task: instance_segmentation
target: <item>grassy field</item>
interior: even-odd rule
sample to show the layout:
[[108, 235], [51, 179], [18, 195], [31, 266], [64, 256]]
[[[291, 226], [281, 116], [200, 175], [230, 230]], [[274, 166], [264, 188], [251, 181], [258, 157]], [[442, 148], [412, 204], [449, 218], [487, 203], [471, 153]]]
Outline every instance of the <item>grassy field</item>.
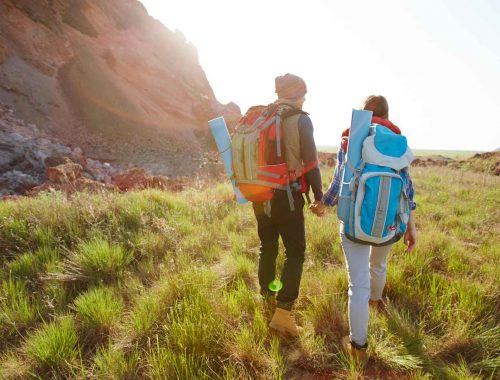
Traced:
[[[479, 151], [472, 151], [450, 150], [440, 150], [418, 149], [412, 149], [415, 156], [420, 157], [443, 157], [455, 160], [459, 160], [466, 159], [471, 157], [477, 153], [482, 153]], [[318, 151], [322, 152], [331, 153], [336, 153], [339, 147], [333, 146], [318, 146]]]
[[450, 150], [434, 150], [414, 149], [413, 152], [416, 157], [443, 157], [455, 160], [463, 160], [471, 157], [478, 153], [483, 153], [479, 151], [472, 151]]
[[[347, 334], [347, 278], [338, 236], [338, 222], [333, 209], [322, 219], [306, 214], [308, 248], [300, 295], [295, 314], [305, 333], [293, 341], [275, 334], [266, 327], [273, 311], [258, 295], [256, 272], [259, 244], [251, 206], [236, 206], [227, 183], [202, 191], [189, 190], [174, 194], [153, 190], [122, 194], [93, 195], [82, 193], [70, 199], [54, 194], [0, 203], [0, 378], [11, 379], [336, 379], [498, 379], [500, 360], [500, 211], [500, 177], [441, 168], [414, 168], [413, 175], [416, 191], [419, 240], [415, 251], [406, 255], [401, 242], [392, 251], [389, 266], [385, 310], [371, 316], [369, 338], [370, 361], [363, 367], [356, 366], [339, 348], [341, 337]], [[326, 187], [332, 169], [323, 172]]]

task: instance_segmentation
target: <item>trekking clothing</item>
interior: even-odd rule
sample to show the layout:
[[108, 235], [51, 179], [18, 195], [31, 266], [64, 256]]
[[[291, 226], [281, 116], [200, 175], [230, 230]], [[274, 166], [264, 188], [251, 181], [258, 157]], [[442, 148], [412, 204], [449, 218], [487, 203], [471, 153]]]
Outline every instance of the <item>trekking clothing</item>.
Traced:
[[360, 346], [364, 346], [367, 340], [369, 313], [369, 301], [379, 301], [382, 297], [383, 290], [386, 282], [387, 257], [392, 245], [380, 246], [379, 247], [356, 243], [347, 238], [343, 232], [343, 228], [341, 225], [340, 237], [343, 250], [345, 256], [349, 282], [349, 290], [348, 315], [350, 330], [350, 340]]
[[[376, 246], [355, 242], [346, 237], [344, 233], [344, 223], [340, 222], [340, 239], [345, 258], [349, 281], [349, 291], [348, 314], [350, 333], [348, 339], [344, 339], [343, 344], [350, 353], [363, 354], [358, 350], [366, 347], [367, 341], [369, 314], [369, 305], [381, 300], [386, 281], [387, 257], [392, 245]], [[337, 162], [331, 184], [323, 197], [324, 204], [330, 206], [337, 205], [345, 163], [348, 144], [347, 137], [350, 130], [344, 130], [343, 139], [340, 144], [337, 156]], [[400, 171], [406, 180], [406, 192], [412, 211], [416, 208], [413, 185], [408, 170], [404, 169]], [[401, 134], [400, 129], [388, 120], [373, 116], [372, 122], [384, 126], [397, 134]]]
[[321, 174], [318, 164], [317, 152], [313, 134], [313, 126], [310, 118], [306, 115], [301, 115], [299, 121], [300, 151], [304, 166], [303, 168], [306, 181], [310, 186], [314, 196], [314, 201], [321, 201], [323, 197]]
[[[399, 135], [401, 134], [401, 130], [389, 120], [376, 116], [372, 116], [372, 120], [371, 120], [373, 124], [379, 124], [389, 129], [393, 132]], [[343, 131], [342, 136], [342, 145], [344, 152], [347, 152], [348, 143], [348, 139], [350, 130], [350, 128], [348, 128]]]
[[[369, 304], [374, 304], [382, 298], [382, 293], [385, 287], [387, 266], [387, 256], [393, 244], [382, 246], [374, 246], [355, 242], [347, 238], [344, 233], [344, 224], [340, 222], [340, 239], [345, 258], [349, 281], [349, 301], [348, 308], [350, 333], [348, 342], [356, 348], [363, 348], [366, 344], [368, 332]], [[323, 204], [333, 206], [337, 204], [345, 165], [349, 130], [344, 130], [337, 155], [337, 162], [331, 183], [323, 197]], [[406, 180], [406, 191], [412, 211], [416, 208], [413, 185], [408, 170], [404, 169], [402, 173]], [[401, 130], [388, 120], [376, 116], [372, 118], [372, 123], [380, 124], [397, 134], [401, 134]]]
[[[310, 186], [313, 193], [315, 201], [320, 201], [323, 197], [321, 177], [316, 146], [314, 138], [314, 130], [311, 119], [305, 112], [300, 114], [287, 118], [283, 124], [283, 140], [285, 145], [286, 159], [289, 171], [296, 171], [300, 170], [305, 177], [306, 183]], [[288, 99], [279, 99], [275, 103], [290, 106], [296, 108], [301, 108], [295, 101]]]
[[290, 73], [275, 78], [275, 86], [278, 99], [275, 103], [279, 106], [289, 106], [300, 111], [283, 118], [282, 126], [284, 150], [289, 182], [286, 190], [274, 188], [274, 194], [272, 198], [263, 202], [253, 202], [253, 207], [257, 222], [258, 233], [261, 243], [260, 250], [258, 276], [262, 295], [273, 294], [268, 288], [270, 283], [276, 279], [276, 260], [278, 253], [280, 235], [285, 249], [285, 259], [280, 278], [283, 286], [277, 293], [277, 314], [280, 309], [286, 312], [291, 310], [295, 301], [298, 297], [304, 262], [306, 245], [303, 207], [305, 203], [303, 193], [308, 194], [309, 186], [312, 190], [316, 201], [321, 200], [323, 196], [321, 176], [318, 165], [318, 158], [313, 133], [313, 126], [308, 114], [302, 111], [302, 106], [307, 89], [306, 85], [303, 79]]
[[261, 241], [258, 274], [262, 294], [271, 293], [267, 286], [276, 278], [276, 259], [278, 254], [279, 236], [281, 236], [285, 249], [285, 260], [281, 275], [281, 280], [283, 287], [277, 294], [277, 306], [282, 309], [291, 310], [294, 302], [298, 297], [306, 246], [303, 207], [305, 203], [301, 192], [293, 192], [293, 198], [295, 205], [295, 210], [290, 210], [288, 198], [286, 191], [276, 190], [271, 203], [271, 218], [266, 215], [265, 202], [253, 202], [253, 208], [257, 220], [258, 234]]

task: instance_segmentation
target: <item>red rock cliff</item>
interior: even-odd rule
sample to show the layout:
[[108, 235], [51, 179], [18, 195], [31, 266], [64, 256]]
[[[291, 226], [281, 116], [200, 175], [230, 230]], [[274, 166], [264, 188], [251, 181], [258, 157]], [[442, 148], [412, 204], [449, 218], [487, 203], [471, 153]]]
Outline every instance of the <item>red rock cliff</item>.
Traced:
[[173, 175], [194, 172], [200, 156], [206, 148], [203, 144], [208, 141], [207, 120], [223, 113], [230, 123], [240, 116], [240, 109], [234, 104], [222, 105], [217, 101], [205, 74], [198, 61], [196, 48], [179, 32], [173, 32], [148, 15], [142, 4], [134, 0], [0, 0], [0, 102], [14, 108], [17, 116], [36, 125], [67, 143], [82, 146], [87, 155], [116, 163], [141, 165], [155, 172]]

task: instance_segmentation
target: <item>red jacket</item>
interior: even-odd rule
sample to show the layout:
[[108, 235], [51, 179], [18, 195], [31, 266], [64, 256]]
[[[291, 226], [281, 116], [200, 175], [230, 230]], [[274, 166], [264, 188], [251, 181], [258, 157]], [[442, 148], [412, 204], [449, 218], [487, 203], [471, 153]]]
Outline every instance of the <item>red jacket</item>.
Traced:
[[[372, 123], [383, 125], [385, 127], [389, 129], [395, 133], [400, 135], [401, 134], [401, 130], [394, 124], [389, 120], [377, 116], [373, 116], [372, 119]], [[344, 152], [347, 152], [348, 143], [350, 128], [348, 128], [343, 131], [342, 136], [342, 145]]]

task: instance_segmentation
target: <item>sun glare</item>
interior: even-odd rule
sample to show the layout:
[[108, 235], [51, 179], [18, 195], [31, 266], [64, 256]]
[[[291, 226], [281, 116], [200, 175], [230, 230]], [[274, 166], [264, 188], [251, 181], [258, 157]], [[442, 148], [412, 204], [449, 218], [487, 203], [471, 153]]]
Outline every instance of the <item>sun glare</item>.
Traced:
[[[483, 109], [494, 109], [500, 101], [500, 95], [495, 89], [500, 87], [500, 49], [494, 47], [493, 41], [469, 4], [463, 10], [448, 1], [433, 2], [425, 1], [418, 5], [392, 1], [382, 4], [364, 0], [354, 3], [321, 0], [301, 1], [256, 1], [248, 2], [221, 0], [211, 2], [192, 0], [169, 2], [143, 0], [150, 14], [172, 30], [179, 29], [197, 47], [200, 62], [217, 97], [223, 104], [234, 100], [244, 113], [249, 106], [274, 101], [274, 77], [289, 72], [302, 76], [308, 84], [307, 100], [304, 107], [311, 114], [317, 138], [325, 145], [337, 145], [338, 135], [349, 122], [351, 108], [358, 106], [363, 98], [370, 94], [383, 94], [389, 99], [392, 120], [402, 127], [415, 148], [493, 149], [500, 145], [500, 125], [484, 113]], [[484, 141], [472, 141], [463, 134], [457, 133], [457, 128], [465, 130], [472, 124], [481, 125]], [[464, 91], [467, 95], [468, 112], [448, 112], [463, 103]], [[500, 15], [499, 8], [489, 11], [483, 6], [485, 22], [492, 22], [494, 14]], [[457, 83], [465, 90], [457, 92]], [[500, 27], [495, 27], [500, 35]]]

